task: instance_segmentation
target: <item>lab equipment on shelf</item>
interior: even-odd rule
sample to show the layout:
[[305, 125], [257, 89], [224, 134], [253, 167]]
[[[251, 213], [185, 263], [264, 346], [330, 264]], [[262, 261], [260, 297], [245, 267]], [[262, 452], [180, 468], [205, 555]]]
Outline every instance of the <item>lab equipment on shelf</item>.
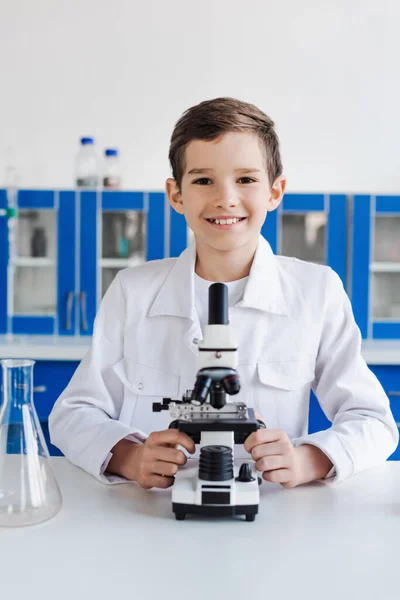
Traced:
[[80, 141], [81, 147], [76, 156], [75, 165], [75, 180], [77, 188], [96, 188], [100, 185], [101, 179], [101, 166], [100, 159], [95, 149], [94, 137], [82, 137]]
[[103, 184], [104, 188], [119, 189], [121, 186], [121, 175], [119, 155], [119, 151], [116, 149], [107, 148], [104, 153], [105, 157], [104, 163]]

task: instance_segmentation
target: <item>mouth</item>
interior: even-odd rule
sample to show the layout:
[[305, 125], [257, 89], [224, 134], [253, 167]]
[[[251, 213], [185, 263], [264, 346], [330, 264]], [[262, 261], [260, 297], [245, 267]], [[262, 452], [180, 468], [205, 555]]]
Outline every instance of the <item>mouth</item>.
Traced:
[[205, 218], [206, 221], [214, 228], [222, 230], [231, 230], [247, 219], [247, 217], [238, 217], [240, 218], [233, 217], [235, 218], [221, 219], [217, 219]]

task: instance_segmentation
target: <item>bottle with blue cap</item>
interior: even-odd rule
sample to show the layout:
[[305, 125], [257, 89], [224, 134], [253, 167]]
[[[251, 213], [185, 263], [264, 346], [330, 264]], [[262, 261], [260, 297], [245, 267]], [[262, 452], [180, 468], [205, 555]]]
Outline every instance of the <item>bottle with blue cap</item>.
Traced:
[[95, 149], [94, 141], [94, 137], [82, 137], [80, 140], [81, 147], [76, 157], [75, 168], [75, 178], [77, 187], [90, 188], [96, 188], [100, 185], [101, 179], [101, 172], [100, 159]]
[[113, 148], [106, 148], [104, 154], [105, 154], [104, 169], [103, 180], [103, 184], [104, 188], [108, 188], [117, 189], [121, 187], [121, 175], [120, 168], [119, 153], [117, 149]]

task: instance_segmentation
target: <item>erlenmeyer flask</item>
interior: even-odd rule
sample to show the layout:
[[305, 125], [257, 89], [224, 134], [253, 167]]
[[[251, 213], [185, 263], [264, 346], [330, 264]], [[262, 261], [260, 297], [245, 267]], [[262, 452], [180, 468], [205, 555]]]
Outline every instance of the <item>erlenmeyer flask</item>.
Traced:
[[36, 524], [49, 519], [57, 514], [61, 507], [61, 494], [53, 470], [48, 450], [37, 414], [33, 402], [33, 372], [34, 360], [5, 359], [0, 361], [3, 369], [3, 402], [0, 408], [0, 526], [22, 526]]

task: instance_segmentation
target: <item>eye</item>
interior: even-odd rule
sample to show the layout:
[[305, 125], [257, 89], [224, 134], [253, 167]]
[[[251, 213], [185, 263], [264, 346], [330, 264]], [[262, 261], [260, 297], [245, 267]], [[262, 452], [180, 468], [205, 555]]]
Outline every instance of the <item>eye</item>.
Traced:
[[209, 185], [209, 181], [210, 182], [212, 181], [208, 178], [201, 178], [192, 182], [193, 184], [204, 185]]
[[243, 177], [239, 179], [239, 182], [242, 183], [246, 184], [256, 182], [256, 180], [248, 177]]

